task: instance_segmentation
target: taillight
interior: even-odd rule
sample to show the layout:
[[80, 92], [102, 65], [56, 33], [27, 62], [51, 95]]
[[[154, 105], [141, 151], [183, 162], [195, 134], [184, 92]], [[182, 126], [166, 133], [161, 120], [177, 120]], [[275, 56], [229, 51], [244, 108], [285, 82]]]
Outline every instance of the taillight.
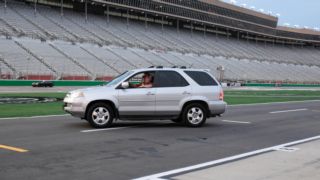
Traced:
[[221, 88], [219, 96], [219, 100], [223, 101], [224, 99], [224, 93], [222, 88]]

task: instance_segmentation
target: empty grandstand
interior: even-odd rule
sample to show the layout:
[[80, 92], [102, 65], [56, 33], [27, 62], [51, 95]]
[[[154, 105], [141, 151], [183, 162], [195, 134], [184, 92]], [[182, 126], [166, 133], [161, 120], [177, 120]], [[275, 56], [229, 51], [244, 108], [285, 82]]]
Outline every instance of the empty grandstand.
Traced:
[[80, 0], [24, 0], [0, 0], [0, 73], [2, 79], [28, 79], [107, 80], [129, 69], [153, 66], [184, 66], [209, 69], [218, 77], [225, 81], [287, 82], [304, 83], [320, 83], [320, 33], [315, 31], [291, 29], [277, 26], [278, 18], [215, 0]]

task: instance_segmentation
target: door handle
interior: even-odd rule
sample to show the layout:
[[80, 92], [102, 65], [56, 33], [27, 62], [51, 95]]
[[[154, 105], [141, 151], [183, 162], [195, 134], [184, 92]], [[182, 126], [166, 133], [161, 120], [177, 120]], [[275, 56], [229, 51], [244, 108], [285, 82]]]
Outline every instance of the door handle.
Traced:
[[191, 93], [187, 91], [185, 91], [181, 94], [186, 95], [190, 95]]
[[145, 95], [156, 95], [154, 93], [150, 92], [149, 92]]

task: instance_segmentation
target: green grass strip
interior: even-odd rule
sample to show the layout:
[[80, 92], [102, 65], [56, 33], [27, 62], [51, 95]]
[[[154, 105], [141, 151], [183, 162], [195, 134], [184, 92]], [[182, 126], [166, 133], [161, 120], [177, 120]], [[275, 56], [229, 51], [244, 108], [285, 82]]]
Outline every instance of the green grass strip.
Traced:
[[10, 104], [0, 105], [0, 118], [9, 117], [27, 117], [32, 116], [51, 115], [56, 115], [65, 114], [65, 113], [62, 109], [62, 102], [52, 102], [50, 103], [43, 103], [23, 104]]

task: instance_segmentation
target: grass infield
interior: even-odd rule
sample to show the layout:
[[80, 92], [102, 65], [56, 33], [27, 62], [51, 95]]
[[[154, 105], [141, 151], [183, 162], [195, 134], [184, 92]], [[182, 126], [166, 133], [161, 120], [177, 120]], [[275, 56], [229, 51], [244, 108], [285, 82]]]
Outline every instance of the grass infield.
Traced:
[[[244, 104], [260, 103], [277, 102], [300, 101], [311, 100], [320, 100], [320, 91], [311, 91], [289, 90], [267, 91], [253, 91], [249, 90], [237, 91], [231, 90], [229, 91], [225, 91], [225, 100], [229, 105]], [[58, 102], [43, 103], [21, 104], [0, 104], [0, 118], [9, 117], [26, 117], [30, 116], [51, 115], [58, 115], [66, 113], [62, 109], [63, 102]], [[65, 93], [0, 93], [0, 98], [7, 97], [51, 97], [58, 98], [62, 99], [65, 95]]]

